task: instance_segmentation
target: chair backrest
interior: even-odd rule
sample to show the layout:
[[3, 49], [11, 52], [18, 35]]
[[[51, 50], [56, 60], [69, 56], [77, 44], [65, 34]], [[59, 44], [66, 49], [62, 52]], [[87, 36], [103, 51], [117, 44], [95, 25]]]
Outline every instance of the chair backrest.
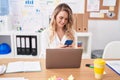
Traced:
[[108, 43], [105, 47], [102, 58], [107, 58], [105, 59], [110, 58], [114, 58], [112, 59], [116, 58], [120, 58], [120, 41], [113, 41], [109, 43]]

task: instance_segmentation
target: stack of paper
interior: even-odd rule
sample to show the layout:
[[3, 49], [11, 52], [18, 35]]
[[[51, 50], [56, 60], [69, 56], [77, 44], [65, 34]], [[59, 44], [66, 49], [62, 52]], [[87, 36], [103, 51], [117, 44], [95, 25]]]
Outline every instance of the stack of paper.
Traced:
[[120, 75], [120, 60], [113, 60], [111, 61], [106, 61], [106, 64], [113, 70], [118, 74]]
[[41, 69], [40, 62], [38, 61], [18, 61], [16, 62], [12, 62], [8, 63], [8, 64], [7, 68], [6, 73], [21, 72], [25, 72], [36, 71], [41, 71]]

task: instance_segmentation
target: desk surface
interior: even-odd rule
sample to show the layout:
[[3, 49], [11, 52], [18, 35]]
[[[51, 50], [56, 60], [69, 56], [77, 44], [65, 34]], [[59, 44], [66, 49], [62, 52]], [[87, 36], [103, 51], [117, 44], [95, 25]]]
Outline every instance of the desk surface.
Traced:
[[[93, 60], [91, 59], [83, 59], [81, 65], [81, 67], [79, 68], [73, 68], [67, 69], [69, 68], [65, 69], [46, 69], [45, 64], [45, 60], [41, 59], [35, 59], [31, 58], [33, 59], [19, 58], [8, 58], [10, 59], [6, 58], [2, 58], [1, 60], [0, 58], [0, 65], [2, 64], [6, 64], [6, 66], [8, 62], [19, 61], [40, 61], [42, 69], [42, 71], [40, 72], [27, 72], [19, 73], [15, 73], [0, 75], [1, 78], [10, 77], [23, 77], [29, 80], [48, 80], [49, 77], [50, 79], [50, 77], [55, 75], [57, 77], [61, 77], [65, 79], [63, 80], [68, 80], [67, 78], [72, 74], [75, 79], [76, 80], [96, 80], [94, 77], [94, 73], [92, 68], [86, 67], [85, 64], [93, 64]], [[103, 80], [120, 80], [120, 76], [113, 71], [109, 68], [106, 66], [105, 70], [106, 74], [104, 76]]]

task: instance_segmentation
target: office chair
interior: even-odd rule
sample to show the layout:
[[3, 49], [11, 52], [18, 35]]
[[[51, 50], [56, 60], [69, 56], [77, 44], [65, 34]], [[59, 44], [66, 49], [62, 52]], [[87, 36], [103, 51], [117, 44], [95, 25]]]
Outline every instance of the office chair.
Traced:
[[105, 47], [102, 58], [108, 59], [111, 58], [115, 59], [116, 57], [116, 59], [119, 58], [120, 58], [120, 41], [113, 41], [109, 43], [105, 46]]

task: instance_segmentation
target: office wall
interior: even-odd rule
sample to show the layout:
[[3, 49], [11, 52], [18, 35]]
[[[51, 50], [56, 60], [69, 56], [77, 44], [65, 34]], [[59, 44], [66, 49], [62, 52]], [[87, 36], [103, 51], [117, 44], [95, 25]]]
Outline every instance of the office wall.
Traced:
[[[53, 10], [49, 9], [46, 9], [47, 7], [46, 8], [45, 1], [43, 0], [35, 0], [35, 5], [34, 7], [30, 4], [31, 5], [24, 3], [27, 1], [34, 1], [34, 0], [11, 0], [12, 7], [11, 12], [12, 16], [11, 14], [12, 19], [11, 21], [15, 24], [13, 25], [12, 23], [13, 28], [17, 29], [16, 28], [17, 26], [21, 26], [22, 23], [22, 27], [27, 26], [26, 29], [30, 25], [32, 29], [30, 30], [33, 30], [33, 27], [36, 31], [36, 29], [41, 27], [46, 26], [49, 24], [49, 17], [47, 14], [47, 18], [45, 14], [44, 15], [40, 13], [43, 11], [46, 13], [49, 13], [44, 11], [48, 11], [47, 10], [51, 12]], [[93, 35], [92, 38], [92, 50], [97, 49], [104, 49], [105, 45], [109, 42], [113, 40], [120, 40], [120, 36], [119, 38], [120, 32], [120, 18], [119, 20], [120, 16], [120, 12], [119, 11], [119, 16], [118, 20], [89, 20], [88, 23], [88, 30], [90, 33], [91, 31]], [[71, 6], [72, 4], [76, 4], [75, 2], [83, 1], [81, 2], [84, 3], [84, 0], [70, 0], [69, 2], [71, 2]], [[49, 5], [47, 5], [51, 8], [54, 8], [49, 6], [53, 5], [52, 4], [51, 0], [46, 0]], [[32, 14], [36, 15], [35, 17], [33, 16], [28, 16]], [[73, 8], [75, 12], [78, 11], [77, 9]], [[80, 9], [82, 12], [83, 14], [83, 10], [85, 9]], [[66, 1], [68, 2], [67, 0], [61, 0], [62, 1]], [[44, 4], [42, 5], [40, 7], [40, 4]], [[45, 19], [43, 20], [41, 22], [41, 19]], [[39, 7], [40, 9], [41, 11], [39, 11]], [[75, 7], [77, 6], [72, 6], [74, 7]], [[46, 10], [42, 10], [43, 9], [44, 9]], [[39, 15], [41, 14], [42, 16]], [[61, 1], [59, 0], [57, 0], [59, 1]], [[28, 23], [29, 25], [27, 25]], [[28, 28], [30, 29], [30, 27]], [[120, 1], [119, 2], [120, 4]]]
[[88, 30], [90, 33], [91, 31], [93, 35], [92, 38], [92, 50], [99, 49], [104, 49], [105, 45], [111, 41], [118, 40], [120, 41], [120, 8], [119, 10], [119, 14], [118, 18], [119, 16], [118, 20], [89, 20], [88, 23]]

